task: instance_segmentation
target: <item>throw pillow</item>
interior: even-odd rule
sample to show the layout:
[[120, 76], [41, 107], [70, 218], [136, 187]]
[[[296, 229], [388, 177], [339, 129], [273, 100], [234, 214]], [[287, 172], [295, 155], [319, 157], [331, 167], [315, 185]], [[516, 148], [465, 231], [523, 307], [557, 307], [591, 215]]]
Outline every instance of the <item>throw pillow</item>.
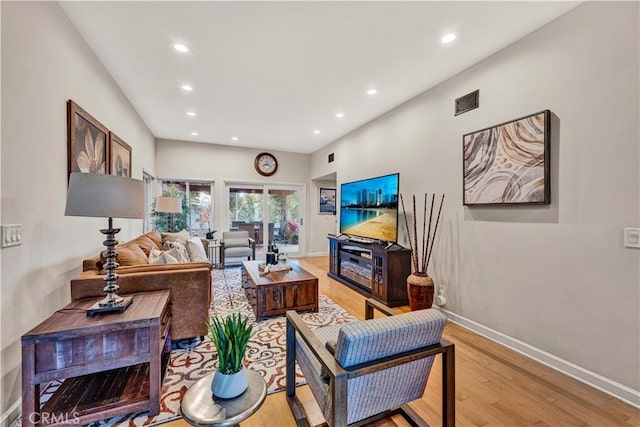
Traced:
[[122, 266], [126, 266], [141, 265], [148, 264], [148, 259], [146, 255], [142, 249], [136, 244], [131, 242], [126, 244], [118, 245], [115, 249], [117, 253], [117, 262]]
[[186, 249], [185, 245], [179, 242], [169, 241], [165, 241], [163, 245], [163, 251], [170, 251], [175, 249], [175, 252], [169, 252], [178, 259], [178, 262], [182, 263], [186, 263], [190, 262], [189, 254], [187, 249]]
[[168, 252], [157, 249], [152, 249], [150, 253], [149, 260], [149, 264], [175, 264], [179, 263], [177, 259]]
[[143, 236], [147, 237], [153, 241], [156, 245], [157, 249], [161, 249], [163, 244], [161, 235], [159, 232], [155, 231], [146, 232]]
[[164, 243], [168, 241], [176, 241], [181, 243], [186, 244], [186, 240], [190, 237], [189, 232], [185, 230], [181, 230], [180, 232], [172, 233], [163, 233], [161, 234], [162, 238], [162, 242]]
[[142, 235], [132, 240], [131, 243], [134, 243], [138, 245], [144, 252], [148, 257], [149, 255], [151, 250], [154, 249], [158, 249], [156, 243], [148, 237], [146, 235]]
[[165, 260], [162, 251], [158, 249], [152, 249], [149, 254], [149, 264], [165, 264]]
[[167, 251], [163, 251], [164, 256], [166, 264], [175, 264], [188, 262], [189, 261], [184, 261], [184, 254], [183, 254], [176, 248], [174, 248]]
[[193, 262], [209, 261], [202, 242], [199, 237], [195, 236], [187, 239], [187, 244], [186, 246], [190, 256], [190, 260]]

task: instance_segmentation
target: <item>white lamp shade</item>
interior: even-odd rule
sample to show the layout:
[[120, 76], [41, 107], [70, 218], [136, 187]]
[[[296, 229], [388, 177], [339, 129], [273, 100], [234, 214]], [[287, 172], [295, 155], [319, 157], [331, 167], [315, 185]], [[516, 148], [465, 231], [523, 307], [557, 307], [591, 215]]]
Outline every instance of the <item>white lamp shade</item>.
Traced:
[[161, 196], [156, 199], [156, 204], [155, 209], [157, 212], [172, 213], [182, 213], [182, 201], [180, 198], [174, 197]]
[[142, 181], [129, 178], [102, 174], [73, 172], [70, 177], [65, 215], [70, 216], [104, 217], [121, 218], [132, 218], [137, 219], [144, 218], [145, 213], [144, 204], [144, 185]]

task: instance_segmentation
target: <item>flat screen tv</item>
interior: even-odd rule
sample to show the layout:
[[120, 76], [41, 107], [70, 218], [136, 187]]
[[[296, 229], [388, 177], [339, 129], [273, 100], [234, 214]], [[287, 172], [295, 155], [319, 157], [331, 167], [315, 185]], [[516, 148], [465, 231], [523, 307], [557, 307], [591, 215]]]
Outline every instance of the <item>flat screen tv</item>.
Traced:
[[399, 186], [399, 173], [351, 182], [341, 184], [340, 207], [340, 234], [396, 243], [398, 235], [398, 208]]

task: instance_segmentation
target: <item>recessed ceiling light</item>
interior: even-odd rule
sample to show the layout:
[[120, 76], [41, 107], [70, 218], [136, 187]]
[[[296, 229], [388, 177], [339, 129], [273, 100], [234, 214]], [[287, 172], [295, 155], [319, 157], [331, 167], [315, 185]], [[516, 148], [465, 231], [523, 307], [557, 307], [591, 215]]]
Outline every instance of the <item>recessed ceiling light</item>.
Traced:
[[189, 49], [186, 45], [179, 43], [175, 43], [173, 46], [175, 50], [182, 53], [186, 53], [190, 50]]
[[198, 136], [198, 132], [191, 132], [191, 135], [194, 136]]
[[340, 112], [335, 114], [336, 118], [342, 118], [344, 117], [344, 113]]
[[445, 44], [447, 44], [453, 42], [457, 37], [457, 35], [453, 33], [448, 33], [441, 38], [441, 42]]
[[196, 113], [192, 111], [187, 111], [186, 114], [187, 116], [194, 117], [196, 116]]
[[187, 84], [183, 84], [182, 86], [181, 84], [181, 89], [185, 91], [193, 91], [193, 87], [192, 86]]
[[320, 130], [317, 129], [312, 132], [315, 134], [320, 134]]
[[238, 141], [238, 137], [235, 136], [231, 138], [233, 141]]
[[370, 89], [365, 92], [369, 95], [373, 95], [377, 94], [377, 90], [375, 89]]

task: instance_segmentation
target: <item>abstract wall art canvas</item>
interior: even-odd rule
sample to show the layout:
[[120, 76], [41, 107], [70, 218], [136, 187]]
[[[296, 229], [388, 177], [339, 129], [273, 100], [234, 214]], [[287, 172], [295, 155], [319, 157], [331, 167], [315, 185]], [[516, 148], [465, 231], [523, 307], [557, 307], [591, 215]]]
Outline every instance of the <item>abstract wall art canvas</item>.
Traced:
[[463, 205], [503, 205], [526, 204], [550, 204], [549, 160], [550, 142], [550, 110], [545, 110], [540, 112], [481, 130], [463, 135]]

